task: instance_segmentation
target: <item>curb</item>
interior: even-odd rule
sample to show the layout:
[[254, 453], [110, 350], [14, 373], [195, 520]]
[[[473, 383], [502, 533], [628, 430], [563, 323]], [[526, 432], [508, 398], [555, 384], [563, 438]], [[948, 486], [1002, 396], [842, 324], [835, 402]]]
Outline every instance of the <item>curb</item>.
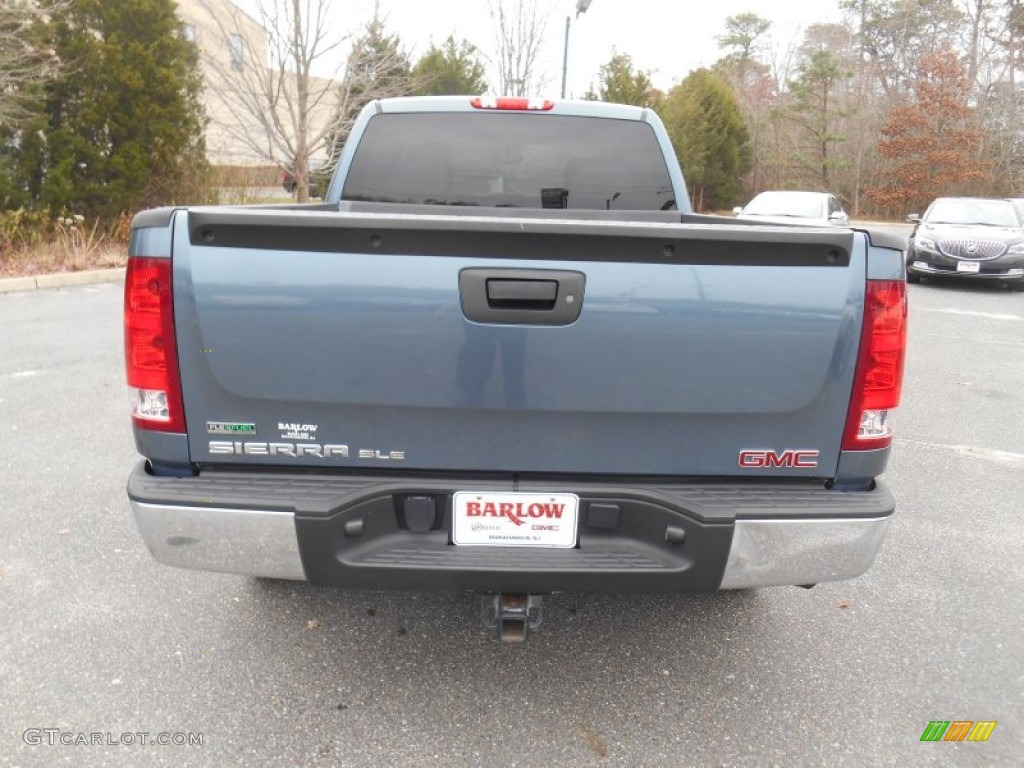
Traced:
[[60, 273], [35, 276], [7, 278], [0, 279], [0, 294], [33, 290], [58, 288], [83, 285], [124, 281], [125, 271], [124, 267], [109, 269], [102, 269]]

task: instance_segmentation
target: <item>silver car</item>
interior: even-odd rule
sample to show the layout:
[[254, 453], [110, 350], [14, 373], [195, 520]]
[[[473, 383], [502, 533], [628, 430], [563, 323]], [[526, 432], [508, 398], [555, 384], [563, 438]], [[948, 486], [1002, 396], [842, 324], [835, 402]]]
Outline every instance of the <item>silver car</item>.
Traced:
[[739, 217], [773, 223], [796, 223], [820, 225], [849, 226], [849, 217], [836, 196], [829, 193], [775, 190], [762, 192], [756, 196], [744, 207], [733, 208], [733, 212]]

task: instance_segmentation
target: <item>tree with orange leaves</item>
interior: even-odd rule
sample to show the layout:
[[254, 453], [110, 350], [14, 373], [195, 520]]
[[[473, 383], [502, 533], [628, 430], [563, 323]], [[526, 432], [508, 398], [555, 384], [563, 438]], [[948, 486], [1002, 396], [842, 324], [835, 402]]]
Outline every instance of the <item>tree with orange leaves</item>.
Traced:
[[981, 182], [989, 180], [989, 174], [980, 152], [982, 133], [975, 119], [974, 109], [968, 103], [969, 84], [955, 53], [949, 49], [921, 56], [915, 87], [915, 103], [892, 108], [877, 149], [886, 162], [876, 177], [879, 185], [867, 190], [867, 195], [881, 207], [900, 213], [923, 210], [935, 197], [969, 193]]

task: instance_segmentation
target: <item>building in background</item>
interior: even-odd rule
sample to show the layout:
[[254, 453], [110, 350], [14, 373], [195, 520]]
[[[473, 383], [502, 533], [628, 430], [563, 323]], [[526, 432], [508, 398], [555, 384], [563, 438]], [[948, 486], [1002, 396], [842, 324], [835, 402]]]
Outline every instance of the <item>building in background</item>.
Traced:
[[[242, 111], [231, 106], [225, 97], [232, 89], [242, 87], [241, 74], [248, 54], [251, 61], [268, 62], [267, 33], [261, 25], [228, 0], [177, 0], [178, 14], [182, 20], [184, 37], [199, 48], [201, 69], [204, 80], [204, 105], [207, 117], [206, 144], [208, 160], [215, 166], [258, 166], [270, 164], [267, 158], [259, 156], [239, 138], [242, 133], [260, 129], [257, 124], [246, 125]], [[237, 73], [238, 82], [231, 83], [232, 73]]]
[[[294, 141], [292, 116], [288, 114], [286, 99], [281, 99], [275, 111], [277, 135], [266, 127], [266, 116], [271, 112], [270, 97], [264, 95], [260, 111], [259, 85], [275, 75], [269, 68], [271, 56], [269, 35], [262, 25], [229, 0], [177, 0], [178, 14], [183, 23], [183, 35], [198, 47], [204, 84], [204, 104], [208, 120], [206, 135], [207, 157], [212, 165], [223, 170], [254, 171], [266, 169], [266, 178], [276, 185], [280, 169], [288, 165], [287, 142]], [[308, 114], [314, 132], [331, 120], [334, 100], [324, 99]], [[296, 86], [294, 74], [286, 73], [278, 81], [284, 89], [294, 93]], [[326, 88], [332, 81], [314, 78], [316, 88]]]

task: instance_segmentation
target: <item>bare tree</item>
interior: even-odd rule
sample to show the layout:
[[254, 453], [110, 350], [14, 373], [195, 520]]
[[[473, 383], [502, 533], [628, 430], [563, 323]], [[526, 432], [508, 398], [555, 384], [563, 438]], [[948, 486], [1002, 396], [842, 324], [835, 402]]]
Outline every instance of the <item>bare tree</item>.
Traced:
[[[331, 131], [330, 121], [312, 119], [319, 114], [333, 115], [337, 88], [335, 77], [341, 66], [323, 68], [333, 76], [317, 77], [312, 74], [349, 36], [332, 33], [333, 0], [263, 0], [255, 5], [261, 34], [253, 34], [253, 22], [234, 5], [222, 0], [202, 0], [220, 37], [217, 48], [201, 47], [205, 67], [212, 72], [205, 85], [230, 119], [223, 127], [246, 153], [293, 173], [299, 203], [308, 200], [310, 159], [325, 152]], [[263, 31], [267, 45], [261, 44]]]
[[987, 11], [989, 17], [982, 22], [984, 39], [981, 44], [975, 98], [982, 115], [985, 129], [985, 151], [993, 163], [994, 176], [998, 183], [997, 194], [1018, 194], [1024, 187], [1024, 140], [1018, 127], [1022, 119], [1018, 72], [1024, 59], [1024, 2], [1020, 0], [1003, 0], [995, 3], [978, 1], [976, 8], [968, 7], [967, 12], [973, 21]]
[[35, 114], [31, 91], [32, 86], [39, 84], [56, 71], [58, 63], [53, 52], [40, 47], [33, 39], [31, 29], [34, 24], [66, 6], [67, 2], [51, 3], [41, 3], [28, 0], [1, 0], [0, 5], [0, 127], [15, 125]]
[[[397, 36], [387, 35], [376, 4], [373, 19], [358, 33], [333, 34], [330, 30], [336, 18], [332, 0], [262, 0], [257, 3], [258, 26], [227, 0], [202, 0], [213, 16], [215, 6], [220, 9], [216, 24], [222, 49], [202, 49], [206, 66], [213, 71], [206, 85], [230, 117], [228, 132], [249, 154], [291, 173], [299, 203], [309, 200], [311, 158], [324, 159], [324, 170], [332, 168], [361, 107], [373, 99], [410, 94], [415, 86], [408, 57], [401, 49]], [[337, 50], [346, 43], [352, 43], [347, 57]], [[326, 77], [313, 75], [314, 70], [331, 73]], [[332, 67], [325, 66], [328, 60], [340, 62]], [[265, 33], [265, 50], [261, 43]]]
[[490, 12], [495, 28], [498, 81], [496, 89], [500, 95], [525, 96], [538, 91], [546, 84], [546, 78], [538, 69], [538, 62], [545, 35], [550, 9], [539, 10], [537, 0], [491, 0]]
[[745, 185], [753, 193], [761, 191], [766, 172], [766, 152], [763, 148], [767, 132], [767, 125], [778, 98], [778, 81], [772, 78], [770, 69], [759, 57], [770, 51], [770, 21], [752, 12], [726, 17], [725, 33], [716, 37], [719, 47], [727, 54], [714, 65], [715, 72], [728, 80], [732, 86], [747, 123], [752, 162]]
[[907, 0], [839, 0], [840, 8], [858, 19], [857, 26], [861, 55], [869, 60], [883, 91], [895, 97], [902, 97], [913, 89], [919, 60], [922, 56], [954, 46], [957, 36], [964, 24], [964, 17], [955, 0], [929, 0], [925, 2], [911, 2]]

